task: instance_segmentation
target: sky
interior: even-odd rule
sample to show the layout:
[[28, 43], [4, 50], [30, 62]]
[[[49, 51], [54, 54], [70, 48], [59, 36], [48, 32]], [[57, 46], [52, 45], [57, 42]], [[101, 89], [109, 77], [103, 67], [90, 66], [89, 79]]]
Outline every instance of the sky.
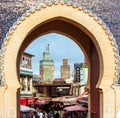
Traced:
[[26, 48], [25, 52], [29, 53], [35, 56], [32, 57], [32, 69], [34, 74], [39, 74], [39, 65], [40, 67], [39, 63], [41, 59], [42, 61], [43, 57], [43, 53], [46, 49], [46, 47], [49, 43], [49, 48], [50, 58], [54, 60], [54, 78], [60, 78], [60, 66], [63, 65], [63, 59], [66, 58], [68, 59], [68, 63], [70, 66], [70, 77], [72, 77], [72, 73], [74, 68], [74, 63], [82, 63], [84, 59], [84, 55], [82, 51], [78, 45], [71, 39], [63, 35], [55, 33], [51, 33], [44, 35], [40, 37], [35, 40]]

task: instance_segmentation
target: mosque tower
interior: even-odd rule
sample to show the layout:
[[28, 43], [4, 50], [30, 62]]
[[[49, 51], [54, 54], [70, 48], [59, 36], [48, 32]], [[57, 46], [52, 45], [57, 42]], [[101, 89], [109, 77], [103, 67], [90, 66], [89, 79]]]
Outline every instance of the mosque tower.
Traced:
[[61, 65], [61, 66], [60, 69], [61, 67], [60, 73], [61, 71], [61, 78], [63, 78], [65, 80], [70, 78], [70, 65], [68, 63], [68, 59], [64, 58], [66, 59], [63, 59], [63, 65]]
[[42, 80], [46, 82], [51, 81], [55, 80], [54, 79], [54, 61], [50, 58], [49, 47], [49, 43], [46, 47], [46, 49], [43, 53], [43, 58], [44, 59], [40, 60], [40, 75]]

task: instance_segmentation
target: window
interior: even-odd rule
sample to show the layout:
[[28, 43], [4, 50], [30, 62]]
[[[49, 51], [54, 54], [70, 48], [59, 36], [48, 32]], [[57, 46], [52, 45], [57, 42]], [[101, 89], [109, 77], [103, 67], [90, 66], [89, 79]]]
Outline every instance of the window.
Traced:
[[80, 73], [80, 71], [77, 71], [77, 73]]
[[30, 91], [30, 80], [32, 79], [28, 78], [27, 81], [28, 89], [27, 87], [28, 91]]

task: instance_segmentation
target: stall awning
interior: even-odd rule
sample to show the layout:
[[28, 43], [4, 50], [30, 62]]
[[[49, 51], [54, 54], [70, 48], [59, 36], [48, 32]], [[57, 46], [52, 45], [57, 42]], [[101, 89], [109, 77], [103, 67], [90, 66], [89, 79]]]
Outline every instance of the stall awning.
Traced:
[[73, 111], [86, 111], [88, 109], [84, 107], [79, 105], [75, 105], [73, 106], [69, 106], [64, 108], [64, 110]]
[[76, 100], [82, 100], [83, 97], [87, 96], [88, 98], [88, 91], [85, 91], [77, 97]]
[[20, 105], [27, 105], [34, 104], [34, 98], [33, 97], [25, 98], [26, 97], [22, 98], [24, 97], [20, 98]]
[[25, 112], [31, 111], [35, 111], [36, 110], [27, 106], [21, 105], [20, 106], [20, 111]]
[[27, 98], [28, 105], [33, 104], [34, 104], [34, 98], [32, 96], [31, 98]]
[[25, 98], [20, 98], [20, 105], [27, 105], [27, 99]]
[[36, 99], [35, 104], [41, 105], [44, 104], [48, 104], [49, 102], [50, 101], [41, 100], [37, 100]]

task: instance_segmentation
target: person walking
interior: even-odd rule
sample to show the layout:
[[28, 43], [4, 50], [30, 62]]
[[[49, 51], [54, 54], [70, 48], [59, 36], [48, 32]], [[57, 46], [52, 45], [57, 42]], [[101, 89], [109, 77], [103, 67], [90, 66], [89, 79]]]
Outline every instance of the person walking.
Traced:
[[58, 110], [55, 115], [55, 118], [59, 118], [59, 115]]
[[43, 118], [43, 114], [41, 110], [39, 110], [37, 114], [38, 118]]
[[47, 116], [47, 118], [51, 118], [51, 112], [49, 112]]
[[63, 118], [64, 112], [62, 109], [60, 112], [60, 118]]

